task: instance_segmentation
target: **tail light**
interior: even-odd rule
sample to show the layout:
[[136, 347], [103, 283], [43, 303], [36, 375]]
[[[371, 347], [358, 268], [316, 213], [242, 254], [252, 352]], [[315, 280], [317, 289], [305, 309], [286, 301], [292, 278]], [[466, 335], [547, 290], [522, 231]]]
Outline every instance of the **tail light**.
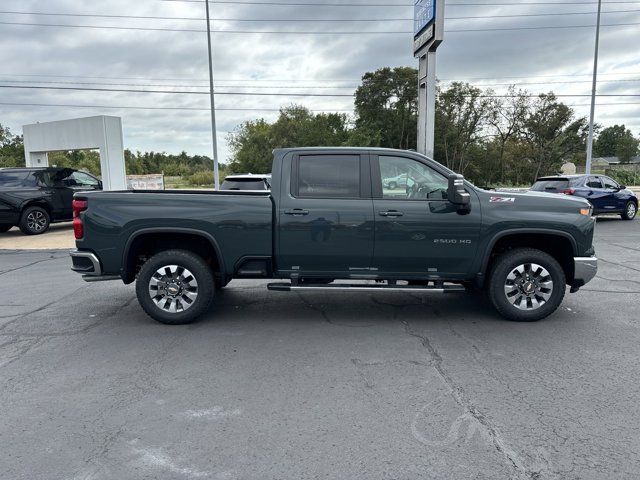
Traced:
[[76, 239], [82, 239], [84, 235], [84, 227], [82, 221], [80, 217], [80, 213], [84, 211], [88, 208], [88, 200], [83, 200], [75, 199], [72, 201], [73, 215], [73, 223], [74, 235]]
[[562, 193], [566, 195], [574, 195], [575, 191], [575, 189], [571, 188], [564, 190], [560, 193]]

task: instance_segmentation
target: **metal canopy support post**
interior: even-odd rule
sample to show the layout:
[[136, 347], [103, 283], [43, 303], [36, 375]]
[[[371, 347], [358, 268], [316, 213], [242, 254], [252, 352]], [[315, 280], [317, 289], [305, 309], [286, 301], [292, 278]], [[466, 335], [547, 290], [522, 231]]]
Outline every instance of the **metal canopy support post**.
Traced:
[[593, 150], [594, 124], [595, 116], [595, 107], [597, 84], [598, 58], [599, 50], [600, 21], [601, 19], [601, 9], [602, 1], [600, 0], [598, 2], [595, 45], [594, 62], [592, 90], [591, 107], [590, 114], [589, 133], [587, 143], [586, 166], [585, 171], [586, 175], [591, 173]]
[[434, 156], [435, 134], [436, 76], [436, 51], [443, 39], [444, 29], [444, 0], [414, 0], [414, 39], [413, 46], [414, 56], [419, 59], [418, 90], [418, 122], [417, 151], [431, 158]]
[[217, 141], [217, 131], [216, 124], [215, 103], [213, 73], [213, 68], [212, 47], [210, 21], [209, 0], [205, 0], [206, 10], [207, 34], [208, 50], [209, 72], [210, 94], [211, 124], [213, 149], [214, 177], [214, 186], [216, 190], [219, 190], [219, 173]]

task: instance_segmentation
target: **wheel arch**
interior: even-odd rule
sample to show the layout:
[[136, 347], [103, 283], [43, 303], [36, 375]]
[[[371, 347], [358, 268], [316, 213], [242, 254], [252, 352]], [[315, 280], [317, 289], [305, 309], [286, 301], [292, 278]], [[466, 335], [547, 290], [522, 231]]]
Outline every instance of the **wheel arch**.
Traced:
[[131, 283], [135, 278], [138, 267], [137, 262], [141, 255], [152, 254], [171, 249], [189, 250], [203, 257], [212, 268], [216, 276], [224, 279], [227, 274], [225, 264], [219, 245], [215, 238], [208, 232], [196, 229], [174, 227], [143, 228], [131, 234], [127, 240], [123, 251], [121, 277], [125, 283]]
[[486, 278], [496, 257], [505, 251], [516, 248], [531, 248], [543, 251], [555, 258], [563, 268], [568, 284], [574, 279], [573, 257], [577, 256], [578, 248], [575, 238], [570, 234], [564, 231], [549, 229], [510, 229], [498, 233], [493, 236], [485, 249], [481, 272], [482, 277]]

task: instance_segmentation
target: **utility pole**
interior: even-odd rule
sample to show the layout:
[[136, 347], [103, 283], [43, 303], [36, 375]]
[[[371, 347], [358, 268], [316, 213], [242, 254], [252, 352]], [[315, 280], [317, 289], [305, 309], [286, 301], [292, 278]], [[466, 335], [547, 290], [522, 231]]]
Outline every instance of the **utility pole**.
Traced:
[[599, 48], [600, 23], [601, 19], [601, 10], [602, 0], [598, 0], [595, 46], [594, 61], [593, 77], [591, 101], [589, 132], [587, 143], [586, 166], [585, 171], [586, 175], [591, 173], [593, 150], [594, 124], [597, 83], [598, 60]]
[[212, 47], [210, 23], [209, 0], [205, 0], [206, 10], [207, 33], [208, 49], [209, 73], [210, 95], [211, 124], [213, 148], [214, 176], [214, 184], [215, 190], [219, 190], [219, 167], [217, 145], [217, 133], [215, 107], [214, 85], [213, 74], [213, 66]]

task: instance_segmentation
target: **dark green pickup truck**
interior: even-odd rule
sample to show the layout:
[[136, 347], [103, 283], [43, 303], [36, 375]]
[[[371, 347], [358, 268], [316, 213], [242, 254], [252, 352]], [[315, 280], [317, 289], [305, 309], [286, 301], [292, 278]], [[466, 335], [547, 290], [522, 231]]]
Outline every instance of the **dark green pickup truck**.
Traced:
[[217, 290], [236, 278], [275, 279], [267, 288], [280, 291], [321, 290], [452, 292], [484, 288], [498, 312], [510, 320], [533, 321], [546, 317], [559, 307], [568, 284], [574, 292], [594, 277], [598, 268], [592, 244], [594, 225], [590, 204], [586, 200], [544, 193], [499, 193], [481, 190], [433, 160], [409, 151], [361, 148], [299, 148], [274, 151], [272, 191], [159, 191], [93, 192], [74, 195], [74, 225], [77, 249], [72, 252], [73, 268], [88, 281], [120, 279], [127, 284], [135, 281], [138, 300], [150, 317], [167, 324], [184, 324], [194, 320], [211, 306]]

